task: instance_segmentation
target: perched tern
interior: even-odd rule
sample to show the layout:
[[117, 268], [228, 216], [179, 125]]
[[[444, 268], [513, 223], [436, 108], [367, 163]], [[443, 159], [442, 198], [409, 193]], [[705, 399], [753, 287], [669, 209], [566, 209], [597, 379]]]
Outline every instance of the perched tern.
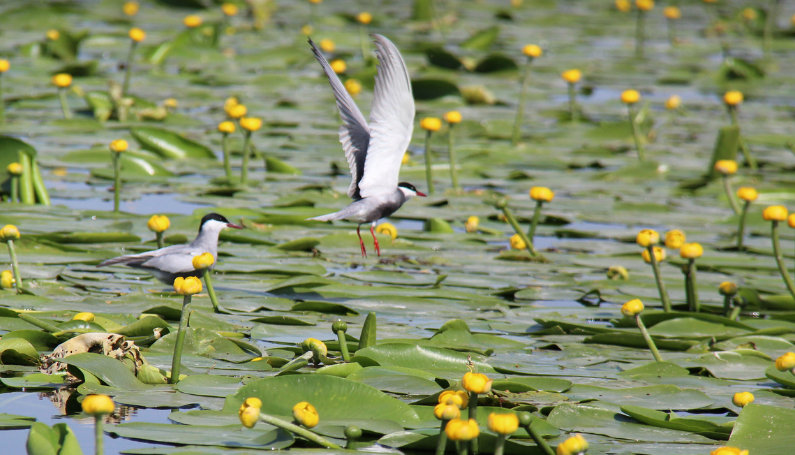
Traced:
[[361, 224], [369, 222], [376, 252], [380, 257], [380, 248], [374, 232], [376, 221], [395, 212], [409, 199], [415, 196], [426, 196], [409, 183], [397, 181], [401, 163], [412, 136], [415, 112], [410, 78], [404, 62], [396, 46], [383, 35], [374, 34], [378, 67], [369, 124], [326, 59], [310, 38], [309, 43], [316, 58], [321, 65], [331, 85], [343, 123], [339, 131], [339, 137], [350, 169], [352, 180], [347, 193], [354, 201], [339, 212], [310, 218], [310, 220], [326, 221], [343, 219], [358, 223], [357, 229], [362, 255], [366, 257], [366, 250], [360, 232]]
[[207, 252], [211, 253], [214, 259], [217, 259], [217, 247], [219, 234], [223, 229], [228, 228], [242, 229], [242, 226], [231, 223], [222, 215], [215, 213], [211, 213], [204, 216], [201, 221], [197, 237], [189, 244], [174, 245], [142, 253], [122, 256], [106, 260], [96, 266], [100, 267], [117, 264], [124, 264], [128, 266], [145, 270], [151, 273], [158, 279], [167, 284], [172, 284], [177, 277], [195, 276], [197, 272], [192, 263], [194, 257]]

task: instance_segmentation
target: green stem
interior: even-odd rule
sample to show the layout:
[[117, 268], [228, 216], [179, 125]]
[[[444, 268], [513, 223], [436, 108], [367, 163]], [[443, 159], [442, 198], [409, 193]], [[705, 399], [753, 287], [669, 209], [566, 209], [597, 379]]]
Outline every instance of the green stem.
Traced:
[[293, 359], [289, 362], [281, 367], [276, 375], [291, 371], [297, 370], [309, 364], [309, 360], [313, 357], [313, 351], [307, 351], [300, 356]]
[[426, 179], [428, 194], [433, 194], [434, 192], [432, 171], [431, 164], [431, 160], [430, 141], [432, 133], [431, 131], [426, 131], [425, 146], [424, 155], [425, 161], [426, 175]]
[[250, 144], [251, 132], [246, 131], [243, 145], [243, 160], [241, 172], [241, 184], [246, 186], [248, 175], [248, 167], [250, 156]]
[[95, 455], [102, 455], [104, 451], [104, 442], [103, 423], [104, 415], [95, 415]]
[[15, 175], [12, 175], [10, 184], [11, 186], [11, 202], [19, 202], [19, 176]]
[[41, 174], [40, 169], [35, 159], [31, 157], [31, 178], [34, 192], [39, 204], [47, 206], [51, 204], [49, 196]]
[[136, 47], [137, 42], [132, 40], [129, 48], [125, 68], [125, 72], [122, 87], [122, 98], [128, 94], [131, 69], [132, 62], [134, 51]]
[[576, 107], [576, 99], [575, 84], [571, 83], [568, 83], [568, 87], [569, 107], [570, 117], [572, 122], [579, 122], [579, 116]]
[[63, 115], [66, 120], [72, 118], [72, 113], [68, 105], [66, 89], [62, 88], [58, 88], [58, 94], [62, 110]]
[[38, 327], [50, 333], [56, 333], [61, 331], [60, 328], [50, 323], [35, 317], [27, 313], [18, 313], [17, 317], [22, 320]]
[[724, 297], [723, 306], [723, 313], [724, 317], [728, 317], [730, 314], [732, 309], [731, 304], [731, 303], [733, 296], [729, 295], [725, 295]]
[[737, 251], [743, 251], [744, 234], [747, 212], [750, 205], [750, 201], [745, 201], [740, 213], [738, 229], [737, 238]]
[[15, 281], [15, 288], [18, 294], [22, 293], [22, 278], [19, 269], [18, 261], [14, 247], [14, 243], [12, 239], [6, 240], [12, 265], [12, 269]]
[[20, 201], [25, 204], [35, 204], [35, 192], [33, 184], [33, 158], [25, 152], [19, 151], [18, 154], [18, 159], [23, 169], [20, 179]]
[[525, 64], [520, 84], [520, 93], [512, 134], [512, 145], [517, 145], [520, 139], [521, 127], [523, 119], [524, 107], [527, 87], [527, 83], [529, 79], [530, 69], [532, 59], [529, 56]]
[[228, 147], [228, 133], [222, 133], [222, 142], [223, 162], [227, 183], [231, 184], [232, 180], [232, 173], [230, 161], [230, 153]]
[[730, 320], [737, 320], [738, 317], [741, 310], [741, 306], [735, 304], [735, 305], [732, 309], [730, 315], [728, 316]]
[[456, 441], [456, 447], [458, 455], [467, 455], [468, 453], [468, 447], [471, 443], [471, 441]]
[[344, 362], [350, 362], [350, 356], [348, 348], [345, 333], [341, 330], [337, 330], [338, 342], [339, 340], [341, 354]]
[[164, 237], [163, 232], [156, 232], [156, 240], [158, 248], [162, 248], [164, 247], [164, 243], [163, 238]]
[[[477, 409], [478, 393], [474, 392], [470, 392], [469, 400], [468, 405], [468, 418], [470, 419], [477, 420]], [[473, 455], [477, 455], [479, 451], [478, 446], [478, 438], [476, 437], [469, 441], [469, 446], [471, 449]], [[467, 444], [462, 444], [463, 450], [466, 454], [466, 448]]]
[[507, 436], [503, 434], [498, 434], [496, 440], [495, 444], [494, 455], [503, 455], [504, 451], [504, 447]]
[[445, 430], [448, 420], [442, 420], [436, 446], [435, 455], [443, 455], [446, 449], [447, 437]]
[[663, 361], [661, 357], [653, 340], [649, 334], [640, 316], [640, 313], [635, 315], [636, 321], [642, 335], [654, 358], [658, 363]]
[[212, 282], [211, 275], [211, 270], [204, 270], [204, 280], [206, 285], [206, 289], [210, 298], [213, 307], [214, 313], [226, 313], [220, 307], [218, 301]]
[[650, 245], [646, 248], [650, 258], [650, 263], [652, 267], [659, 293], [663, 306], [664, 312], [671, 312], [671, 303], [660, 272], [659, 265], [653, 251], [653, 245]]
[[529, 424], [525, 426], [526, 430], [537, 445], [537, 446], [541, 448], [545, 455], [555, 455], [555, 451], [551, 448], [547, 442], [533, 425], [533, 423], [537, 418], [533, 417]]
[[640, 59], [644, 57], [644, 46], [645, 36], [644, 23], [645, 15], [642, 10], [638, 10], [636, 22], [635, 41], [635, 57]]
[[696, 312], [700, 312], [700, 304], [698, 300], [696, 285], [696, 273], [697, 269], [695, 263], [695, 259], [688, 259], [688, 263], [683, 268], [685, 275], [685, 285], [688, 307], [689, 311]]
[[259, 420], [291, 432], [319, 445], [329, 449], [341, 449], [341, 447], [331, 442], [319, 435], [303, 427], [271, 415], [265, 414], [261, 412], [259, 415]]
[[780, 274], [784, 280], [787, 287], [792, 296], [795, 297], [795, 287], [784, 263], [783, 256], [781, 251], [779, 239], [778, 224], [780, 222], [773, 220], [772, 225], [771, 234], [773, 246], [773, 250]]
[[740, 209], [737, 202], [733, 191], [731, 185], [728, 175], [721, 175], [722, 179], [723, 185], [725, 191], [730, 205], [735, 214], [740, 214]]
[[185, 295], [183, 299], [183, 303], [180, 320], [177, 337], [175, 344], [173, 357], [172, 361], [171, 376], [169, 383], [176, 384], [179, 380], [182, 353], [186, 334], [189, 315], [188, 309], [191, 302], [191, 295]]
[[458, 192], [460, 188], [458, 180], [456, 162], [456, 158], [454, 148], [454, 138], [453, 136], [454, 124], [449, 124], [448, 137], [448, 153], [450, 169], [451, 180], [454, 191]]
[[637, 125], [636, 118], [632, 105], [628, 105], [628, 110], [629, 120], [631, 127], [634, 141], [638, 155], [639, 161], [645, 161], [645, 151], [643, 146], [642, 139], [640, 133], [639, 126]]
[[535, 249], [531, 238], [528, 237], [515, 218], [512, 213], [507, 204], [502, 208], [503, 213], [508, 221], [511, 225], [515, 232], [515, 233], [519, 235], [525, 243], [527, 251], [534, 257], [538, 254]]
[[114, 212], [117, 213], [119, 212], [120, 202], [121, 180], [121, 161], [119, 152], [111, 151], [112, 155], [114, 175]]
[[541, 209], [544, 201], [536, 201], [536, 205], [534, 211], [530, 227], [528, 231], [527, 237], [532, 241], [533, 241], [538, 222], [540, 218]]

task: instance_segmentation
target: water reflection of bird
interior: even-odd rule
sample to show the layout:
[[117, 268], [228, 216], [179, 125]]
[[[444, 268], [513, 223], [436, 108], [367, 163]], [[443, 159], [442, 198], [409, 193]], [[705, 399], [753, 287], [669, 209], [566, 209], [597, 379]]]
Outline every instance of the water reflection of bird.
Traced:
[[412, 184], [398, 181], [401, 162], [412, 136], [415, 111], [410, 78], [403, 60], [398, 50], [392, 42], [382, 35], [372, 35], [376, 46], [376, 55], [379, 62], [369, 123], [368, 123], [332, 68], [310, 38], [309, 43], [317, 60], [321, 65], [333, 90], [343, 123], [339, 135], [350, 169], [352, 180], [347, 193], [353, 200], [351, 204], [337, 212], [312, 218], [311, 220], [326, 221], [343, 219], [358, 223], [357, 229], [362, 255], [366, 257], [366, 250], [360, 232], [361, 224], [370, 222], [376, 252], [380, 257], [380, 248], [374, 232], [376, 221], [395, 212], [411, 197], [425, 195], [417, 190]]
[[174, 245], [151, 251], [130, 255], [122, 256], [106, 260], [96, 266], [100, 267], [117, 264], [124, 264], [128, 266], [145, 270], [151, 273], [158, 279], [167, 284], [172, 284], [177, 277], [185, 277], [195, 275], [199, 272], [193, 267], [193, 257], [208, 252], [212, 254], [213, 258], [217, 258], [217, 245], [220, 232], [226, 228], [242, 229], [242, 226], [231, 223], [224, 217], [216, 213], [211, 213], [204, 216], [201, 221], [198, 235], [190, 244]]

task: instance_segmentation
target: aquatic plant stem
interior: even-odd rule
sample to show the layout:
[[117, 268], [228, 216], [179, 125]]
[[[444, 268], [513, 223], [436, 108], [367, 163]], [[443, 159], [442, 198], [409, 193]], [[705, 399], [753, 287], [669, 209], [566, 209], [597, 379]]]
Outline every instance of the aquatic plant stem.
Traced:
[[728, 316], [730, 320], [737, 320], [738, 317], [741, 310], [741, 306], [735, 304], [735, 305], [732, 309], [730, 314]]
[[158, 248], [162, 248], [164, 247], [164, 243], [163, 238], [164, 237], [163, 232], [156, 232], [156, 241]]
[[250, 145], [251, 131], [245, 131], [245, 134], [243, 146], [243, 161], [241, 171], [241, 184], [246, 186], [248, 175], [248, 168], [250, 157]]
[[65, 119], [72, 119], [72, 114], [71, 110], [69, 107], [67, 97], [66, 89], [62, 88], [58, 88], [58, 94], [62, 110], [63, 115]]
[[525, 427], [526, 430], [537, 445], [537, 446], [541, 448], [545, 455], [555, 455], [555, 452], [532, 424], [536, 417], [532, 417], [529, 423]]
[[211, 270], [204, 270], [204, 279], [207, 291], [210, 298], [213, 309], [215, 313], [225, 313], [220, 307], [218, 301], [212, 282], [211, 274]]
[[534, 257], [538, 255], [535, 249], [531, 237], [530, 239], [518, 223], [511, 211], [508, 207], [506, 201], [500, 201], [497, 205], [502, 211], [509, 223], [517, 234], [520, 236], [525, 243], [527, 251]]
[[305, 428], [277, 417], [260, 412], [259, 416], [259, 420], [291, 432], [323, 447], [330, 449], [341, 449], [341, 447], [331, 442], [319, 435]]
[[118, 213], [119, 212], [120, 202], [121, 180], [121, 160], [119, 152], [111, 151], [112, 155], [114, 176], [114, 207], [113, 212]]
[[654, 358], [658, 363], [663, 361], [655, 344], [653, 340], [649, 334], [640, 316], [639, 312], [635, 317], [637, 325], [646, 343]]
[[728, 318], [731, 313], [732, 309], [731, 303], [734, 296], [732, 295], [726, 295], [724, 296], [723, 307], [723, 316]]
[[446, 447], [447, 440], [447, 436], [445, 430], [446, 426], [449, 421], [442, 419], [439, 434], [435, 451], [435, 455], [444, 455]]
[[683, 272], [685, 275], [685, 287], [688, 306], [689, 311], [696, 312], [700, 312], [700, 303], [698, 300], [698, 296], [696, 286], [696, 276], [697, 268], [695, 264], [695, 259], [688, 259], [688, 262], [683, 267]]
[[779, 271], [791, 295], [795, 298], [795, 286], [784, 262], [780, 246], [778, 226], [779, 222], [775, 220], [772, 221], [771, 235], [774, 255], [778, 266]]
[[498, 434], [496, 440], [495, 444], [494, 455], [503, 455], [505, 442], [507, 439], [507, 435], [502, 434]]
[[22, 280], [21, 275], [19, 269], [18, 261], [14, 247], [14, 243], [12, 239], [6, 239], [12, 266], [12, 270], [14, 277], [15, 282], [14, 284], [17, 294], [22, 294]]
[[740, 209], [738, 203], [734, 195], [728, 175], [721, 175], [723, 186], [726, 193], [727, 198], [732, 209], [735, 214], [740, 214]]
[[451, 179], [451, 183], [454, 191], [457, 192], [460, 190], [457, 173], [456, 161], [456, 157], [454, 147], [454, 139], [453, 134], [454, 128], [454, 124], [450, 123], [448, 131], [448, 154], [450, 170]]
[[525, 64], [520, 84], [520, 93], [512, 134], [512, 145], [516, 146], [518, 144], [521, 134], [521, 127], [523, 119], [524, 107], [527, 88], [527, 83], [529, 79], [530, 68], [533, 58], [528, 57]]
[[743, 248], [745, 226], [747, 213], [748, 209], [750, 205], [751, 201], [745, 201], [741, 210], [739, 220], [737, 236], [737, 243], [736, 247], [738, 251], [742, 251], [744, 247]]
[[643, 10], [638, 10], [636, 18], [635, 43], [635, 57], [641, 60], [644, 56], [644, 51], [645, 31], [644, 26], [645, 18], [645, 14]]
[[533, 241], [538, 222], [540, 218], [541, 210], [542, 209], [543, 201], [537, 200], [530, 226], [528, 232], [527, 237], [532, 241]]
[[95, 455], [102, 455], [104, 452], [104, 440], [103, 423], [104, 415], [95, 415]]
[[656, 259], [653, 249], [653, 245], [646, 246], [650, 260], [661, 301], [663, 305], [664, 312], [671, 312], [671, 303], [665, 286], [660, 273], [659, 264]]
[[579, 116], [576, 107], [576, 98], [575, 83], [568, 83], [569, 110], [570, 114], [570, 118], [571, 122], [579, 122]]
[[633, 136], [634, 141], [638, 155], [639, 161], [645, 161], [645, 152], [640, 134], [639, 126], [637, 125], [635, 112], [631, 104], [628, 104], [628, 112], [629, 120]]
[[[468, 408], [468, 418], [477, 421], [477, 411], [478, 393], [470, 391], [469, 395]], [[476, 437], [469, 441], [469, 447], [473, 455], [477, 455], [479, 451], [478, 446], [478, 441], [477, 437]], [[464, 453], [466, 453], [466, 444], [462, 444]]]
[[230, 161], [230, 153], [228, 147], [228, 133], [222, 133], [222, 142], [223, 164], [227, 181], [230, 185], [232, 181], [232, 173]]
[[122, 87], [122, 97], [127, 96], [129, 88], [129, 84], [131, 72], [132, 61], [137, 42], [131, 39], [131, 43], [128, 51], [123, 82]]
[[426, 176], [426, 182], [428, 194], [433, 194], [434, 192], [433, 180], [432, 171], [432, 163], [430, 147], [430, 141], [432, 133], [429, 129], [426, 133], [424, 155], [425, 160]]
[[340, 330], [336, 332], [340, 346], [341, 355], [345, 363], [350, 362], [350, 355], [347, 344], [346, 336], [344, 331]]
[[[739, 146], [747, 165], [754, 171], [758, 169], [756, 161], [751, 154], [749, 149], [742, 136], [741, 132], [738, 141], [739, 139]], [[738, 119], [737, 114], [737, 107], [730, 105], [728, 109], [730, 116], [732, 125], [740, 128]]]
[[176, 384], [179, 380], [182, 353], [184, 346], [184, 342], [186, 334], [189, 315], [189, 306], [191, 302], [191, 295], [185, 295], [183, 299], [183, 303], [180, 320], [177, 337], [175, 343], [174, 352], [172, 362], [171, 375], [169, 383]]

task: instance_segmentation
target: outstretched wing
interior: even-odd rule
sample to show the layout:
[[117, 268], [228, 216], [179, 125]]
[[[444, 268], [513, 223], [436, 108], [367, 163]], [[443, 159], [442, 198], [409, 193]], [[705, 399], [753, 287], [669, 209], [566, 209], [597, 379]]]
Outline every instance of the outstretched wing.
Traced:
[[410, 78], [404, 62], [396, 46], [384, 36], [375, 34], [373, 38], [376, 46], [376, 53], [379, 63], [375, 84], [374, 95], [369, 124], [370, 138], [364, 168], [364, 175], [359, 183], [360, 196], [365, 197], [391, 192], [396, 189], [402, 158], [411, 140], [413, 129], [415, 110]]
[[366, 120], [338, 77], [313, 41], [309, 39], [309, 43], [316, 58], [321, 65], [328, 79], [335, 96], [337, 106], [344, 124], [339, 131], [339, 137], [350, 169], [352, 180], [348, 190], [348, 196], [359, 200], [359, 183], [364, 174], [366, 156], [370, 139], [370, 134]]

